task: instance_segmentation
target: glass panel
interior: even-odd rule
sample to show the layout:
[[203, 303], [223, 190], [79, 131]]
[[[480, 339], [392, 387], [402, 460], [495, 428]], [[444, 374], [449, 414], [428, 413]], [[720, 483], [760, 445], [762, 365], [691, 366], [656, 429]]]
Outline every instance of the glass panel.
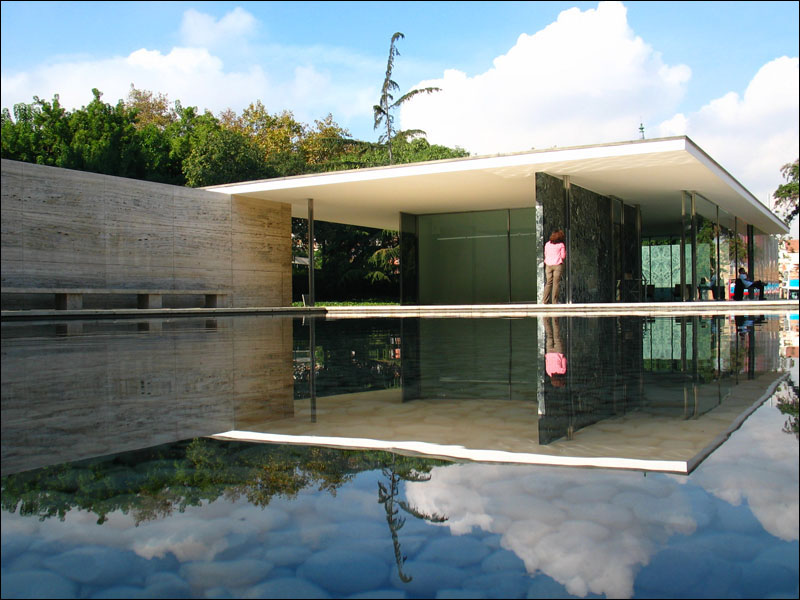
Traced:
[[536, 271], [538, 261], [535, 225], [535, 208], [510, 210], [510, 246], [511, 302], [528, 301], [536, 301], [537, 296]]
[[721, 208], [719, 211], [720, 233], [719, 238], [719, 278], [720, 284], [724, 286], [724, 299], [729, 299], [732, 294], [732, 284], [736, 276], [736, 249], [737, 247], [734, 229], [735, 225], [735, 218]]
[[648, 300], [661, 301], [671, 301], [676, 299], [675, 295], [680, 279], [680, 238], [660, 237], [652, 237], [643, 240], [642, 249], [642, 255], [643, 273], [648, 285], [653, 286], [648, 293]]
[[509, 302], [509, 282], [508, 211], [493, 211], [419, 216], [419, 259], [420, 303], [425, 304], [467, 304]]
[[716, 281], [717, 242], [717, 210], [716, 205], [699, 195], [695, 195], [695, 213], [697, 247], [696, 256], [697, 260], [696, 271], [698, 286], [696, 297], [702, 300], [713, 299], [721, 295], [715, 287]]
[[[530, 395], [524, 393], [524, 387], [518, 391], [524, 395], [514, 398], [511, 373], [512, 363], [512, 348], [518, 362], [526, 362], [529, 367], [536, 364], [537, 338], [534, 320], [523, 320], [531, 331], [527, 332], [532, 342], [522, 353], [512, 340], [512, 320], [482, 319], [430, 319], [420, 321], [419, 354], [420, 371], [419, 388], [420, 397], [424, 399], [459, 400], [480, 398], [496, 400], [515, 399], [529, 399]], [[499, 349], [491, 354], [484, 352], [487, 346]], [[517, 371], [526, 380], [530, 380], [530, 373]], [[459, 360], [452, 360], [457, 355]]]
[[778, 242], [774, 237], [760, 232], [760, 230], [754, 229], [754, 238], [753, 242], [754, 256], [754, 273], [750, 274], [753, 278], [763, 281], [765, 288], [765, 297], [776, 299], [779, 297], [779, 286], [780, 276], [778, 266]]
[[736, 223], [736, 269], [734, 273], [736, 277], [738, 273], [738, 269], [743, 268], [747, 270], [749, 262], [748, 249], [747, 226], [746, 222], [737, 218]]
[[651, 247], [649, 238], [642, 241], [641, 252], [642, 276], [644, 283], [652, 285], [651, 276], [651, 266], [650, 262], [651, 258]]
[[418, 252], [417, 225], [418, 216], [410, 214], [400, 213], [401, 239], [401, 303], [414, 305], [419, 303], [418, 286], [417, 258]]
[[692, 255], [693, 249], [692, 238], [692, 201], [691, 194], [685, 192], [681, 195], [683, 204], [681, 242], [683, 249], [683, 253], [679, 255], [679, 271], [678, 282], [684, 286], [678, 288], [677, 300], [691, 301], [694, 298], [691, 292], [692, 278]]
[[623, 267], [623, 278], [627, 280], [636, 280], [640, 278], [638, 259], [639, 249], [640, 245], [637, 236], [637, 217], [636, 208], [632, 206], [626, 205], [623, 208], [624, 214], [623, 237], [623, 255], [622, 259]]

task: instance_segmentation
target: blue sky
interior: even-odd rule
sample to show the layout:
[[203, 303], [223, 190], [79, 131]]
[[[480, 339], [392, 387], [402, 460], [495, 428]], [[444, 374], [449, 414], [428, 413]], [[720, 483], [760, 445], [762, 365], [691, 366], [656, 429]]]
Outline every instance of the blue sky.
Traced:
[[403, 128], [424, 128], [430, 141], [464, 148], [478, 154], [636, 139], [640, 120], [648, 137], [688, 134], [764, 202], [781, 180], [779, 167], [798, 155], [798, 2], [89, 2], [2, 2], [1, 36], [2, 107], [59, 94], [64, 105], [77, 108], [91, 101], [91, 87], [99, 88], [109, 103], [125, 97], [131, 84], [216, 113], [229, 107], [240, 113], [250, 102], [261, 99], [272, 113], [287, 109], [306, 124], [330, 114], [356, 138], [375, 140], [371, 113], [383, 79], [391, 34], [403, 31], [393, 77], [404, 91], [418, 85], [436, 85], [444, 91], [413, 101], [399, 116]]

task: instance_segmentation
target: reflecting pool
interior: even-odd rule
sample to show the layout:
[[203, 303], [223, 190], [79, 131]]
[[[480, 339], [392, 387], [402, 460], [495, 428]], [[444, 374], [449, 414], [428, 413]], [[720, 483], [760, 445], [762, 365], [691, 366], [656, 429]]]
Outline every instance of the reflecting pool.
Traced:
[[798, 401], [796, 314], [745, 317], [721, 316], [479, 319], [344, 319], [263, 317], [2, 323], [2, 597], [159, 598], [205, 597], [310, 598], [798, 597]]

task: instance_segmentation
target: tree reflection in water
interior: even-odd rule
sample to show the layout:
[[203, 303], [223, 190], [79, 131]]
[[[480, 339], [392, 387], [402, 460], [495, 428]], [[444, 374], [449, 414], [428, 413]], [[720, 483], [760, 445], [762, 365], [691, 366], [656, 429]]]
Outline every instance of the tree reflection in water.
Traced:
[[131, 515], [136, 525], [169, 517], [172, 513], [223, 498], [231, 502], [244, 498], [252, 505], [264, 508], [276, 497], [295, 498], [300, 491], [313, 486], [332, 495], [359, 472], [380, 470], [389, 482], [378, 482], [378, 502], [384, 506], [393, 541], [399, 574], [404, 581], [411, 581], [402, 571], [403, 561], [398, 534], [406, 519], [397, 516], [400, 509], [417, 518], [432, 522], [442, 522], [447, 519], [438, 515], [424, 515], [399, 498], [401, 481], [422, 482], [430, 479], [429, 471], [435, 466], [451, 464], [445, 461], [418, 457], [398, 456], [388, 452], [351, 450], [318, 447], [230, 442], [199, 438], [132, 452], [52, 466], [2, 477], [1, 503], [3, 510], [44, 520], [55, 517], [63, 521], [71, 510], [76, 509], [94, 513], [100, 526], [116, 511]]
[[442, 523], [447, 521], [447, 517], [436, 514], [427, 515], [410, 506], [407, 502], [398, 499], [400, 481], [421, 482], [430, 480], [431, 475], [427, 472], [420, 472], [412, 465], [406, 464], [402, 456], [399, 465], [397, 455], [392, 455], [390, 465], [382, 468], [382, 473], [388, 480], [388, 487], [382, 482], [378, 481], [378, 502], [384, 506], [386, 518], [391, 534], [394, 548], [394, 552], [399, 578], [407, 584], [414, 578], [403, 571], [403, 566], [407, 558], [402, 553], [398, 532], [404, 525], [407, 520], [403, 517], [398, 517], [399, 511], [395, 504], [401, 508], [407, 513], [419, 519], [435, 523]]
[[789, 434], [793, 434], [800, 439], [800, 387], [789, 382], [784, 382], [776, 391], [777, 401], [776, 406], [782, 414], [787, 415], [787, 419], [783, 427], [782, 432]]

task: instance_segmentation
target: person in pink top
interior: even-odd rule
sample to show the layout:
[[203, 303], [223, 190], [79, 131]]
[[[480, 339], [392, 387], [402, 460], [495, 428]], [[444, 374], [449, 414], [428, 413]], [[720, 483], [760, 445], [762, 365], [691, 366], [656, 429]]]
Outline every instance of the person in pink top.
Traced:
[[567, 369], [567, 361], [564, 351], [563, 341], [561, 337], [559, 318], [555, 317], [544, 317], [545, 337], [545, 369], [554, 387], [562, 387], [566, 384], [565, 376]]
[[559, 230], [555, 230], [551, 235], [549, 241], [545, 244], [544, 251], [545, 275], [546, 278], [542, 302], [545, 304], [558, 302], [560, 283], [563, 272], [563, 263], [566, 256], [566, 250], [564, 241], [565, 237], [563, 231]]

